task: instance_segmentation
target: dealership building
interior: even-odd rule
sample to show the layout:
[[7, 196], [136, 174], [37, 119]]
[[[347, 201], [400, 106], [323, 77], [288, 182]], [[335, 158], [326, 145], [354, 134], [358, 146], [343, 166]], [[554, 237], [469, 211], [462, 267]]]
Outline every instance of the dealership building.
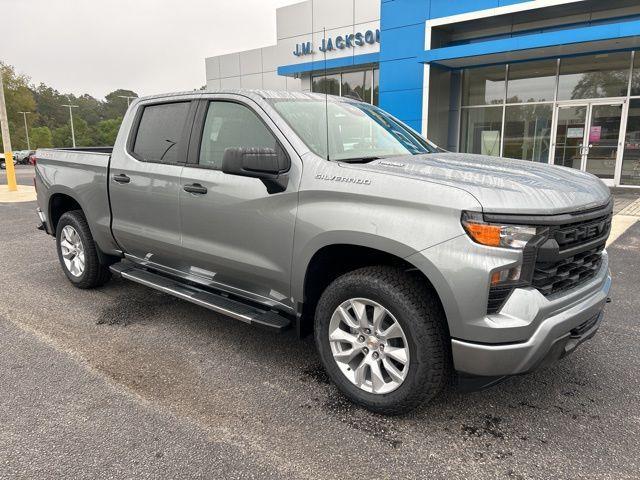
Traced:
[[207, 88], [250, 88], [313, 91], [355, 97], [382, 107], [447, 150], [508, 157], [567, 166], [594, 173], [611, 186], [640, 186], [640, 0], [345, 0], [309, 0], [276, 10], [277, 44], [206, 59]]

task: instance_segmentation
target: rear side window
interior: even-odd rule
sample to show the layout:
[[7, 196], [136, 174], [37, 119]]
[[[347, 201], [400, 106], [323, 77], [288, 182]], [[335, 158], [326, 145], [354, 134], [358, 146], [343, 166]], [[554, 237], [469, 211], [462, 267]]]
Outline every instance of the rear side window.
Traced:
[[179, 161], [178, 154], [189, 109], [190, 102], [179, 102], [166, 104], [152, 105], [144, 107], [134, 143], [133, 151], [142, 161], [165, 163], [175, 163]]
[[227, 148], [240, 147], [271, 148], [275, 150], [277, 141], [271, 132], [255, 113], [247, 107], [239, 104], [230, 102], [214, 101], [209, 104], [204, 126], [199, 158], [199, 165], [215, 169], [221, 169], [224, 152]]

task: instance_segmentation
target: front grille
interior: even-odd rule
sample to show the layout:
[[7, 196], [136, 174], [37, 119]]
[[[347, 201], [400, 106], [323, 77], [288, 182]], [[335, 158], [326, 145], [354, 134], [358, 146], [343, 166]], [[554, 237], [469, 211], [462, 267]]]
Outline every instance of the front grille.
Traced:
[[[546, 228], [545, 232], [534, 245], [528, 246], [523, 253], [522, 275], [520, 282], [504, 285], [493, 286], [489, 290], [487, 313], [497, 313], [515, 288], [530, 285], [546, 296], [573, 289], [596, 276], [602, 264], [602, 253], [611, 228], [612, 214], [612, 204], [607, 205], [587, 212], [535, 218], [531, 216], [516, 222], [514, 216], [501, 220], [505, 223], [515, 223], [540, 226]], [[491, 219], [499, 223], [501, 218]]]
[[585, 281], [595, 276], [600, 268], [602, 260], [601, 255], [604, 245], [601, 245], [555, 262], [536, 262], [532, 281], [532, 285], [544, 295], [551, 295], [563, 291], [569, 290], [578, 286]]
[[611, 226], [612, 215], [608, 214], [598, 218], [582, 222], [559, 227], [551, 230], [551, 235], [556, 241], [561, 250], [581, 245], [606, 234], [607, 236]]

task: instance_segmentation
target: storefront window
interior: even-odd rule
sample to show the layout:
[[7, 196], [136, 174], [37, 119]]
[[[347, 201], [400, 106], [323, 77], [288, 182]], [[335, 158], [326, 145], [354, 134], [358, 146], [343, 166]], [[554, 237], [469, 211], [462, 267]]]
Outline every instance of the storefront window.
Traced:
[[630, 60], [630, 52], [600, 54], [560, 59], [560, 75], [558, 85], [558, 100], [582, 99], [626, 96], [628, 87]]
[[547, 163], [549, 154], [553, 108], [551, 104], [507, 106], [505, 112], [503, 157], [527, 160]]
[[635, 54], [633, 70], [631, 90], [631, 96], [640, 96], [640, 51], [636, 51]]
[[555, 92], [557, 69], [557, 59], [511, 64], [508, 71], [507, 103], [539, 102], [544, 101], [553, 101]]
[[373, 99], [372, 101], [373, 105], [378, 106], [379, 104], [379, 69], [374, 69], [373, 72]]
[[340, 74], [335, 74], [331, 75], [325, 75], [314, 77], [312, 79], [312, 92], [325, 93], [332, 95], [340, 95]]
[[473, 108], [463, 109], [462, 116], [462, 129], [463, 135], [461, 140], [463, 152], [480, 154], [494, 156], [500, 156], [500, 151], [502, 116], [503, 107], [486, 107], [482, 108]]
[[624, 185], [640, 185], [640, 100], [634, 99], [630, 101], [628, 119], [624, 147], [624, 152], [620, 182]]
[[379, 90], [379, 72], [378, 68], [365, 70], [314, 76], [311, 81], [311, 91], [317, 93], [325, 93], [338, 96], [350, 96], [355, 98], [359, 98], [363, 101], [374, 105], [378, 105]]
[[505, 82], [506, 66], [503, 65], [478, 68], [466, 69], [463, 76], [463, 92], [462, 99], [463, 105], [481, 105], [500, 104], [504, 102], [505, 88]]
[[368, 103], [371, 103], [372, 86], [372, 71], [370, 70], [344, 73], [342, 75], [342, 86], [341, 95], [346, 97], [350, 95]]

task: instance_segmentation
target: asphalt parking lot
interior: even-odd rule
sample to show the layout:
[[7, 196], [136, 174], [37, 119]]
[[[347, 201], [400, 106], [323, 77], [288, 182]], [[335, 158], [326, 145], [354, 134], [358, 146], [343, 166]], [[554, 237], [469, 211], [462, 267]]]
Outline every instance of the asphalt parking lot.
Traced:
[[[35, 203], [0, 204], [0, 478], [197, 478], [560, 478], [638, 478], [640, 469], [640, 328], [637, 320], [640, 307], [640, 222], [629, 229], [609, 248], [614, 288], [604, 323], [595, 337], [555, 366], [529, 375], [510, 379], [489, 390], [468, 394], [451, 392], [406, 417], [385, 418], [355, 407], [344, 400], [322, 372], [310, 338], [300, 342], [292, 332], [276, 336], [124, 280], [114, 280], [102, 289], [83, 292], [72, 287], [58, 265], [53, 239], [36, 230]], [[31, 183], [31, 169], [20, 168], [20, 183]]]

